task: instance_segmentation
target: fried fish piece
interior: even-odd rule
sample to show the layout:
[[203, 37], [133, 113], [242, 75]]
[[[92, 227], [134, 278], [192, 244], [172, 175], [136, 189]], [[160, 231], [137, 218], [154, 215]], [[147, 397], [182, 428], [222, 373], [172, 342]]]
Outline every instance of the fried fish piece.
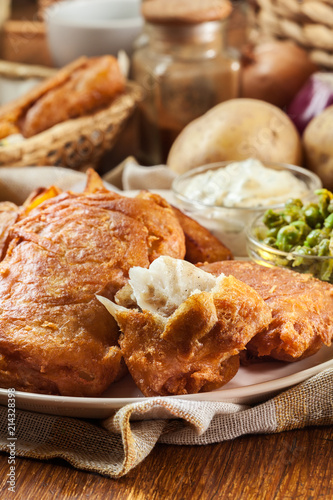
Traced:
[[[186, 260], [194, 264], [201, 262], [215, 262], [217, 261], [233, 259], [232, 252], [206, 228], [190, 217], [188, 216], [176, 207], [171, 206], [184, 232], [185, 238], [186, 251], [185, 260]], [[148, 191], [141, 191], [138, 196], [141, 198], [153, 199], [157, 202], [161, 197]]]
[[228, 261], [199, 266], [204, 270], [217, 276], [221, 273], [233, 276], [254, 288], [265, 301], [272, 313], [272, 320], [268, 327], [256, 335], [247, 345], [247, 349], [251, 356], [267, 356], [287, 362], [296, 361], [316, 353], [324, 344], [330, 346], [333, 335], [333, 286], [314, 278], [307, 274], [301, 274], [294, 271], [285, 269], [264, 267], [252, 262], [236, 261]]
[[117, 321], [121, 330], [119, 342], [126, 364], [136, 384], [145, 396], [161, 396], [189, 394], [213, 390], [227, 383], [237, 372], [239, 365], [239, 353], [255, 334], [267, 326], [271, 320], [270, 309], [252, 288], [232, 277], [222, 277], [216, 278], [185, 261], [162, 256], [157, 259], [146, 269], [136, 267], [130, 270], [130, 279], [128, 284], [118, 292], [114, 302], [102, 297], [98, 297]]
[[11, 227], [17, 220], [20, 214], [20, 210], [18, 206], [10, 202], [6, 201], [0, 203], [0, 260], [2, 259], [6, 250], [8, 243], [9, 231]]
[[65, 192], [44, 201], [29, 211], [10, 228], [8, 248], [0, 266], [0, 385], [25, 391], [73, 396], [99, 396], [123, 370], [122, 354], [118, 345], [119, 330], [115, 321], [96, 298], [97, 293], [113, 300], [115, 293], [127, 283], [129, 269], [134, 266], [148, 267], [160, 250], [183, 259], [186, 252], [183, 232], [170, 207], [162, 207], [152, 201], [130, 199], [108, 191], [95, 189], [91, 192], [77, 194]]
[[214, 262], [224, 260], [232, 260], [233, 258], [232, 252], [206, 228], [174, 206], [173, 209], [184, 232], [186, 245], [186, 252], [185, 259], [194, 264], [201, 262]]
[[[110, 208], [138, 220], [148, 228], [148, 246], [150, 262], [161, 255], [167, 255], [177, 258], [184, 258], [186, 250], [186, 245], [185, 236], [181, 226], [170, 205], [165, 199], [158, 195], [147, 192], [144, 197], [139, 195], [133, 198], [119, 197], [110, 204]], [[154, 206], [154, 210], [150, 209]]]

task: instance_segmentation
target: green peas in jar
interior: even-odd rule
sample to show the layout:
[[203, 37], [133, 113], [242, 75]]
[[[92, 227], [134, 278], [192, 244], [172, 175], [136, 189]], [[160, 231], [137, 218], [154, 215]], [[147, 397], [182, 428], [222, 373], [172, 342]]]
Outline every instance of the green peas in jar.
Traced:
[[[267, 246], [289, 254], [291, 256], [286, 259], [289, 266], [301, 272], [308, 272], [321, 279], [333, 283], [333, 193], [324, 188], [315, 191], [318, 200], [304, 205], [300, 199], [292, 199], [287, 202], [282, 209], [272, 210], [267, 210], [262, 219], [264, 226], [257, 234], [258, 240]], [[277, 254], [275, 266], [281, 262], [281, 254]]]

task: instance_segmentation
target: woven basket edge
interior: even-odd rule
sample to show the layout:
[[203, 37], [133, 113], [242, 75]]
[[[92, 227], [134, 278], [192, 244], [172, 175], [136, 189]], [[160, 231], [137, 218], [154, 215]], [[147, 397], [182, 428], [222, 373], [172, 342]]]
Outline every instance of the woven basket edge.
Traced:
[[58, 124], [43, 132], [25, 140], [23, 142], [4, 146], [0, 146], [0, 165], [13, 166], [19, 166], [25, 162], [24, 158], [33, 154], [39, 150], [51, 150], [67, 143], [71, 141], [76, 142], [81, 136], [91, 134], [100, 127], [107, 118], [110, 123], [115, 122], [113, 135], [115, 135], [120, 132], [123, 123], [133, 113], [136, 106], [143, 97], [143, 92], [141, 87], [134, 82], [128, 82], [126, 86], [125, 92], [116, 97], [109, 106], [93, 114], [66, 121]]

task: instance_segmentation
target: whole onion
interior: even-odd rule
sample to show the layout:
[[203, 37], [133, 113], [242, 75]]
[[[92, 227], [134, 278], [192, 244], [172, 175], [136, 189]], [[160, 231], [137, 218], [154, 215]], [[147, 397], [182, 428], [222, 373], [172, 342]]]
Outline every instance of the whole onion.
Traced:
[[301, 135], [304, 131], [306, 127], [313, 118], [317, 116], [325, 109], [333, 104], [333, 73], [323, 73], [319, 72], [312, 75], [296, 95], [287, 108], [286, 111], [289, 116], [294, 123]]
[[248, 47], [244, 49], [242, 60], [241, 93], [242, 97], [253, 98], [263, 100], [282, 108], [289, 104], [294, 97], [311, 75], [318, 70], [317, 66], [311, 61], [306, 51], [289, 41], [267, 41], [259, 44], [253, 47]]

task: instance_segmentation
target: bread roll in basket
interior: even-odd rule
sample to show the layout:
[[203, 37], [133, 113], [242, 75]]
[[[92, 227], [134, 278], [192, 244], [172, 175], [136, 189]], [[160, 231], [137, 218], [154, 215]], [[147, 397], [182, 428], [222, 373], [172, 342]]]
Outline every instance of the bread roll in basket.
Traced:
[[[110, 150], [114, 145], [127, 120], [142, 97], [142, 89], [136, 84], [124, 79], [122, 87], [117, 87], [113, 96], [107, 101], [99, 102], [95, 108], [83, 113], [81, 108], [84, 108], [86, 96], [82, 98], [78, 108], [80, 108], [77, 114], [70, 112], [67, 119], [33, 135], [25, 136], [24, 140], [18, 142], [2, 141], [0, 148], [0, 166], [40, 166], [44, 165], [68, 167], [77, 170], [85, 170], [86, 166], [92, 166], [96, 165], [105, 152]], [[67, 84], [70, 79], [80, 71], [91, 68], [92, 60], [100, 60], [104, 57], [111, 60], [112, 56], [103, 56], [99, 58], [91, 58], [81, 57], [58, 71], [52, 76], [35, 87], [26, 94], [0, 108], [0, 127], [3, 123], [12, 122], [20, 128], [29, 110], [38, 100], [42, 100], [46, 95], [58, 90], [58, 98], [63, 85]], [[46, 115], [52, 116], [54, 111], [62, 108], [62, 105], [52, 107]], [[105, 68], [93, 77], [100, 83]], [[64, 89], [64, 101], [71, 101], [70, 92]], [[87, 89], [93, 94], [95, 90], [90, 82]], [[78, 83], [77, 87], [82, 83], [81, 75]], [[73, 89], [78, 93], [77, 88]]]

